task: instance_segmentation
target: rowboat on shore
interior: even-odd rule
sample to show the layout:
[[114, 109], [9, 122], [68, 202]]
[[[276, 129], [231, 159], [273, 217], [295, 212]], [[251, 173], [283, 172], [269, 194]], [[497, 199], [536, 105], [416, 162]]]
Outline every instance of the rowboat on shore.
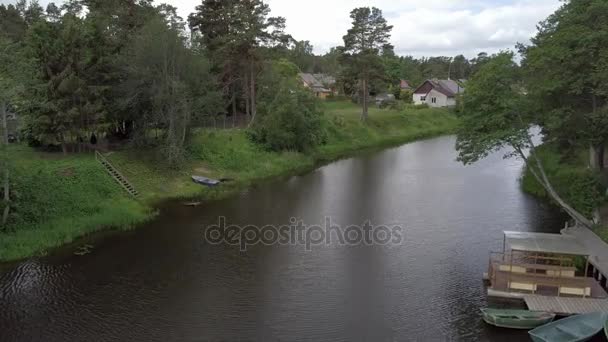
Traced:
[[205, 177], [192, 175], [192, 180], [196, 183], [207, 186], [211, 187], [219, 185], [222, 182], [219, 180], [212, 179]]
[[483, 316], [483, 320], [488, 324], [503, 328], [522, 329], [531, 329], [549, 323], [555, 318], [555, 314], [544, 312], [524, 310], [498, 309], [485, 308], [481, 310]]
[[607, 316], [605, 313], [598, 312], [594, 313], [575, 315], [541, 326], [528, 332], [533, 341], [538, 342], [581, 342], [590, 340], [595, 335], [600, 332], [606, 323]]

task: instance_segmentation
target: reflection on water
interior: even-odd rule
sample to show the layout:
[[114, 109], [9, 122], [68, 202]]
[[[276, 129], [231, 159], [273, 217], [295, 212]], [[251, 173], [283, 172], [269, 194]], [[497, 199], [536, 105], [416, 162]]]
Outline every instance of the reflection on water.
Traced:
[[[487, 327], [480, 321], [479, 308], [486, 305], [481, 275], [485, 271], [489, 250], [500, 250], [502, 230], [557, 232], [562, 225], [562, 217], [546, 206], [523, 194], [518, 185], [522, 164], [496, 154], [474, 166], [465, 167], [455, 162], [454, 137], [442, 137], [334, 163], [303, 176], [261, 185], [232, 198], [193, 208], [170, 203], [156, 220], [133, 232], [115, 235], [98, 242], [93, 253], [82, 257], [56, 256], [22, 263], [0, 277], [0, 341], [237, 341], [401, 341], [406, 340], [429, 341], [459, 340], [506, 341], [527, 338], [525, 333]], [[344, 227], [370, 220], [375, 224], [400, 225], [405, 228], [404, 242], [396, 246], [318, 246], [308, 253], [303, 246], [255, 246], [242, 253], [237, 246], [204, 244], [203, 237], [205, 225], [216, 223], [219, 215], [236, 224], [287, 224], [292, 216], [310, 224], [322, 224], [325, 216]]]

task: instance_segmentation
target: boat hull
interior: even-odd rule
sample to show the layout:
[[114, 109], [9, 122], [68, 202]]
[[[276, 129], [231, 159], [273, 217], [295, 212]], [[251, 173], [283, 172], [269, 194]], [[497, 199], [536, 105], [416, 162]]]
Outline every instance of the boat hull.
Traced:
[[483, 320], [488, 324], [498, 327], [514, 329], [524, 329], [529, 330], [548, 323], [554, 319], [555, 315], [550, 313], [542, 312], [534, 312], [526, 310], [511, 310], [489, 309], [482, 309]]
[[605, 327], [607, 316], [605, 313], [594, 313], [571, 316], [567, 318], [550, 323], [539, 327], [528, 332], [533, 341], [542, 342], [581, 342], [590, 340]]

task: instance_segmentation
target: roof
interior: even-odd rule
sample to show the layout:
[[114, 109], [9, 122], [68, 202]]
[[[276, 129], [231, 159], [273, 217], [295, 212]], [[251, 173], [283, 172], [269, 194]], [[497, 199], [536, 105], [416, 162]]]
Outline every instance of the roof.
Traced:
[[563, 254], [576, 255], [581, 255], [585, 256], [589, 254], [588, 250], [573, 236], [558, 234], [536, 233], [525, 232], [505, 231], [505, 242], [510, 246], [511, 250], [519, 251]]
[[299, 73], [300, 78], [301, 78], [305, 84], [316, 92], [330, 92], [330, 90], [325, 88], [324, 84], [317, 79], [313, 74], [305, 73]]
[[326, 86], [330, 86], [335, 85], [336, 81], [335, 77], [332, 76], [327, 74], [313, 74], [313, 75], [322, 85]]
[[458, 94], [464, 92], [464, 87], [452, 80], [441, 80], [436, 79], [432, 80], [427, 80], [413, 92], [417, 93], [419, 89], [423, 87], [425, 84], [430, 83], [435, 90], [449, 97], [453, 97]]
[[400, 80], [400, 87], [403, 89], [410, 89], [412, 88], [411, 85], [410, 85], [408, 80]]

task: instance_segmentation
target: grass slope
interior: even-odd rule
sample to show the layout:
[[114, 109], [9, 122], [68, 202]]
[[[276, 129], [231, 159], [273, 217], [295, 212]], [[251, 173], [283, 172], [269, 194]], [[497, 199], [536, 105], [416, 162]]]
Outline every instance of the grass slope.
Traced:
[[38, 153], [29, 148], [19, 146], [9, 149], [9, 157], [13, 162], [11, 169], [11, 184], [15, 207], [6, 228], [7, 232], [0, 233], [0, 260], [12, 260], [43, 253], [46, 249], [68, 243], [85, 234], [107, 227], [127, 228], [146, 219], [150, 214], [148, 207], [125, 196], [122, 191], [90, 155], [80, 155], [63, 158], [52, 154]]
[[[37, 153], [25, 147], [12, 148], [10, 154], [16, 165], [13, 173], [18, 206], [15, 212], [20, 214], [9, 223], [10, 233], [0, 233], [0, 260], [12, 260], [43, 253], [49, 248], [71, 242], [76, 238], [107, 227], [128, 228], [152, 216], [151, 205], [166, 198], [193, 198], [209, 199], [228, 195], [257, 181], [310, 169], [319, 163], [338, 159], [359, 150], [393, 145], [453, 132], [458, 122], [454, 115], [443, 109], [421, 109], [389, 110], [371, 109], [368, 125], [359, 120], [360, 108], [348, 102], [326, 102], [328, 143], [308, 153], [266, 151], [249, 141], [244, 130], [198, 130], [192, 138], [189, 161], [179, 170], [168, 169], [153, 150], [129, 150], [113, 152], [108, 157], [140, 192], [141, 201], [131, 200], [111, 179], [90, 155], [62, 156]], [[189, 179], [193, 173], [216, 178], [231, 178], [235, 181], [222, 186], [220, 191], [210, 190], [195, 184]]]

